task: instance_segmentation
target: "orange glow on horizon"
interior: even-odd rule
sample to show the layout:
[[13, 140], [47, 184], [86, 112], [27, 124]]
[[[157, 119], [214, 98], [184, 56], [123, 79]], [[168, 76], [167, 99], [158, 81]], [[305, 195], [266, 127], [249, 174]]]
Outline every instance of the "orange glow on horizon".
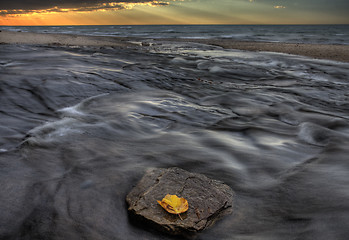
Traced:
[[0, 17], [0, 25], [11, 26], [19, 26], [42, 25], [73, 25], [78, 24], [79, 21], [78, 21], [74, 15], [77, 15], [68, 13], [63, 13], [59, 14], [55, 13], [38, 13], [22, 14], [14, 16], [8, 16]]
[[131, 0], [131, 2], [117, 2], [117, 0], [111, 0], [115, 2], [99, 2], [92, 5], [88, 5], [84, 4], [69, 8], [65, 7], [63, 8], [53, 6], [49, 8], [40, 10], [21, 9], [7, 10], [0, 10], [0, 26], [33, 26], [37, 25], [46, 26], [71, 25], [150, 25], [157, 24], [161, 25], [180, 24], [349, 24], [347, 14], [342, 14], [343, 10], [335, 13], [331, 9], [327, 12], [321, 11], [314, 11], [310, 6], [304, 7], [287, 3], [280, 5], [253, 0], [248, 0], [234, 1], [233, 5], [231, 0], [203, 1], [181, 0]]

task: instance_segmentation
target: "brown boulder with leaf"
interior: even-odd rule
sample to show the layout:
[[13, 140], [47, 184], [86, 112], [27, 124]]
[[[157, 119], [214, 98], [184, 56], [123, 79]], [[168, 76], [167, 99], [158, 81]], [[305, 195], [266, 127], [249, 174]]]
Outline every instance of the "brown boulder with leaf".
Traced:
[[219, 181], [211, 179], [201, 174], [189, 172], [179, 168], [175, 168], [163, 169], [160, 168], [148, 170], [136, 187], [127, 195], [126, 200], [129, 206], [129, 210], [132, 220], [137, 223], [145, 223], [168, 233], [176, 235], [195, 235], [196, 233], [205, 229], [212, 225], [223, 216], [231, 213], [233, 204], [233, 191], [229, 186]]

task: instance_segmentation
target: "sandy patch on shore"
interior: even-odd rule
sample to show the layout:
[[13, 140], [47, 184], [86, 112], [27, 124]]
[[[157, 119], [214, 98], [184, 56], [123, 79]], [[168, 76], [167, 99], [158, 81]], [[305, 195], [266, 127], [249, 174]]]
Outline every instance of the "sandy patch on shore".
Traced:
[[[349, 62], [349, 45], [338, 45], [316, 44], [277, 43], [265, 42], [252, 42], [236, 41], [228, 39], [162, 39], [162, 40], [182, 42], [193, 42], [211, 45], [220, 46], [224, 48], [252, 51], [265, 51], [299, 55], [320, 59], [325, 59], [345, 62]], [[84, 36], [65, 34], [33, 33], [21, 32], [0, 31], [0, 43], [11, 44], [52, 44], [65, 45], [88, 46], [115, 46], [124, 47], [133, 45], [130, 38], [96, 36]]]
[[201, 43], [206, 44], [218, 46], [229, 49], [235, 49], [251, 51], [260, 51], [275, 52], [305, 56], [318, 59], [323, 59], [339, 61], [345, 62], [349, 62], [349, 45], [340, 45], [318, 44], [308, 44], [286, 43], [262, 42], [252, 42], [236, 41], [228, 39], [173, 39], [173, 41], [181, 41]]
[[124, 38], [120, 38], [99, 36], [85, 36], [66, 34], [61, 34], [39, 33], [22, 32], [0, 31], [0, 43], [11, 44], [31, 44], [35, 45], [46, 44], [69, 45], [82, 46], [118, 46], [123, 47], [133, 45]]

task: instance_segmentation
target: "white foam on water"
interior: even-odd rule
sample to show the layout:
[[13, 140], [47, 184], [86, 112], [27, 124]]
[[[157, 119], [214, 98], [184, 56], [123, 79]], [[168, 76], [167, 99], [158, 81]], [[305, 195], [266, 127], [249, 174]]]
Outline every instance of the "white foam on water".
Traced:
[[86, 114], [79, 110], [79, 108], [80, 104], [73, 106], [64, 108], [57, 111], [63, 113], [64, 116], [82, 116], [86, 115]]
[[200, 60], [198, 61], [197, 62], [197, 67], [200, 71], [201, 70], [209, 69], [210, 63], [209, 61], [204, 60]]
[[173, 59], [172, 58], [171, 63], [176, 64], [188, 64], [191, 62], [181, 57], [177, 57]]
[[214, 66], [209, 68], [209, 72], [214, 73], [222, 73], [227, 72], [227, 70], [219, 66]]
[[53, 122], [49, 122], [41, 126], [39, 126], [29, 131], [28, 133], [30, 136], [26, 141], [30, 143], [38, 143], [36, 144], [53, 142], [60, 138], [65, 138], [69, 135], [74, 134], [80, 134], [84, 132], [78, 127], [82, 124], [79, 121], [72, 118], [63, 118], [63, 119]]

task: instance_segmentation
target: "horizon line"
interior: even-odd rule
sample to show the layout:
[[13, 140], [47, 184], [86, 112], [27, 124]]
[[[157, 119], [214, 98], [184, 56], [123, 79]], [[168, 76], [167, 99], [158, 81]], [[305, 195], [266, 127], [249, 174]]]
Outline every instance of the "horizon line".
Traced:
[[53, 27], [74, 26], [207, 26], [214, 25], [219, 26], [217, 25], [224, 26], [265, 26], [269, 25], [278, 26], [289, 26], [293, 25], [296, 26], [307, 25], [312, 26], [312, 25], [316, 26], [317, 25], [349, 25], [349, 23], [314, 23], [306, 24], [308, 23], [300, 24], [291, 23], [279, 24], [228, 24], [215, 24], [217, 23], [208, 24], [204, 23], [206, 24], [74, 24], [54, 25], [0, 25], [0, 27]]

